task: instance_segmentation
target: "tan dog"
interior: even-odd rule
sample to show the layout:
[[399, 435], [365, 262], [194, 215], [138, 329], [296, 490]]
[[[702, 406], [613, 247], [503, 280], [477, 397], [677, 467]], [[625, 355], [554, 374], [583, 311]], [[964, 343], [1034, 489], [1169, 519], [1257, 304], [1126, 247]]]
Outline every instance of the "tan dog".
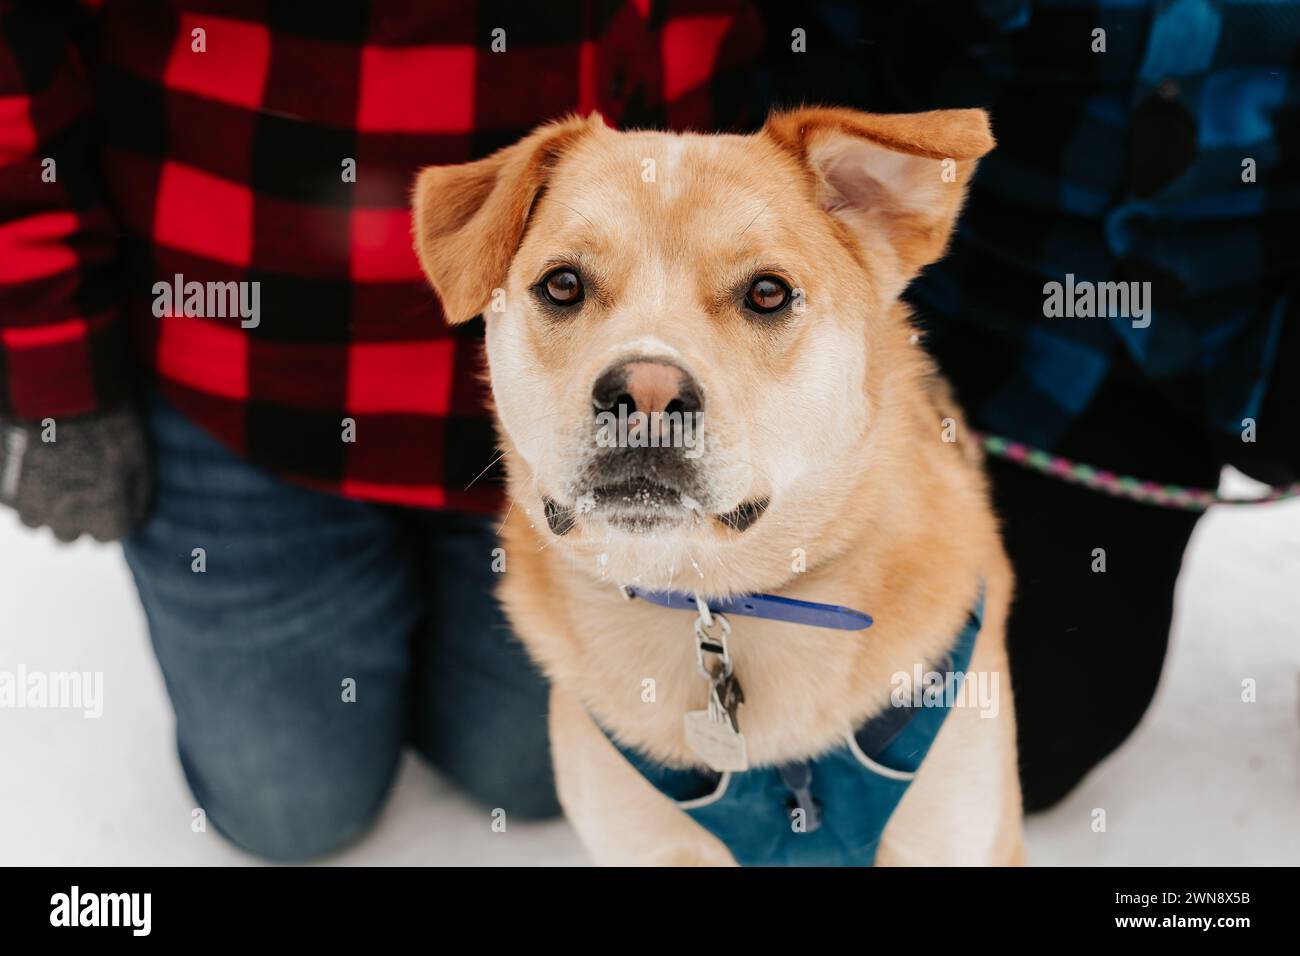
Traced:
[[[974, 444], [942, 438], [965, 427], [896, 298], [916, 273], [943, 253], [976, 161], [994, 145], [985, 113], [974, 110], [879, 116], [838, 109], [805, 109], [771, 117], [761, 132], [747, 137], [611, 131], [596, 117], [560, 121], [479, 162], [423, 170], [415, 191], [416, 245], [422, 264], [453, 323], [485, 315], [490, 374], [513, 501], [503, 531], [508, 567], [501, 594], [516, 631], [552, 680], [551, 727], [559, 797], [597, 863], [731, 863], [724, 845], [646, 781], [605, 736], [675, 767], [701, 764], [684, 739], [683, 714], [704, 707], [710, 685], [698, 671], [691, 615], [623, 597], [616, 585], [697, 593], [707, 599], [764, 592], [861, 609], [876, 619], [871, 628], [850, 633], [750, 618], [734, 619], [730, 653], [745, 696], [738, 716], [753, 766], [819, 755], [889, 703], [895, 675], [943, 658], [985, 585], [985, 617], [968, 672], [1000, 676], [997, 717], [954, 707], [883, 835], [877, 863], [1001, 864], [1021, 861], [1020, 803], [1004, 627], [1012, 583]], [[597, 435], [597, 414], [618, 409], [703, 416], [694, 448], [604, 447]], [[654, 426], [684, 442], [663, 414]]]

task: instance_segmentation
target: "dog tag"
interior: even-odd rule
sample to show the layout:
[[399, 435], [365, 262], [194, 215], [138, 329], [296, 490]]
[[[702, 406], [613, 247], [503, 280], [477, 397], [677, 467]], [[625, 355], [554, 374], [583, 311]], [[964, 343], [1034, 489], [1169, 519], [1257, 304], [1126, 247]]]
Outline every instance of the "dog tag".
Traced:
[[685, 740], [690, 749], [711, 768], [718, 772], [742, 772], [749, 768], [745, 738], [724, 715], [721, 720], [713, 719], [709, 710], [688, 711], [684, 716]]

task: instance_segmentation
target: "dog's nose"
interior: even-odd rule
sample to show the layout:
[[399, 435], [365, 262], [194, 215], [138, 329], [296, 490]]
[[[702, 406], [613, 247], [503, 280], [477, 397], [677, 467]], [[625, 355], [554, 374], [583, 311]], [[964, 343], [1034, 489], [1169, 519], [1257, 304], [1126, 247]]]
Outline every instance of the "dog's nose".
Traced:
[[592, 393], [596, 413], [607, 411], [618, 412], [620, 406], [626, 407], [626, 414], [641, 412], [646, 414], [663, 413], [695, 413], [703, 410], [703, 401], [700, 389], [691, 377], [679, 366], [665, 361], [640, 359], [614, 365], [602, 373], [595, 382]]

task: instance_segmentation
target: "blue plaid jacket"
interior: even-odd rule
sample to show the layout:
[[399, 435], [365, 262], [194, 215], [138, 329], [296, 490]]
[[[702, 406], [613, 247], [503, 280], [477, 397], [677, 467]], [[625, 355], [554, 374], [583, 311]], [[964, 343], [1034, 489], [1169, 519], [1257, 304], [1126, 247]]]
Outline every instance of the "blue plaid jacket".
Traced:
[[[929, 342], [977, 426], [1069, 455], [1094, 456], [1119, 434], [1130, 444], [1184, 450], [1193, 444], [1226, 458], [1271, 457], [1254, 473], [1268, 481], [1300, 478], [1300, 395], [1294, 382], [1300, 361], [1300, 3], [1283, 0], [967, 0], [917, 0], [895, 4], [822, 3], [796, 14], [771, 3], [760, 109], [803, 102], [828, 102], [887, 112], [977, 105], [991, 110], [998, 147], [981, 165], [948, 257], [916, 280], [908, 294]], [[1140, 328], [1128, 317], [1072, 318], [1044, 316], [1044, 285], [1069, 277], [1094, 282], [1150, 282], [1151, 322]], [[1242, 446], [1244, 418], [1257, 420], [1260, 444]], [[807, 54], [789, 53], [794, 27], [807, 30]]]

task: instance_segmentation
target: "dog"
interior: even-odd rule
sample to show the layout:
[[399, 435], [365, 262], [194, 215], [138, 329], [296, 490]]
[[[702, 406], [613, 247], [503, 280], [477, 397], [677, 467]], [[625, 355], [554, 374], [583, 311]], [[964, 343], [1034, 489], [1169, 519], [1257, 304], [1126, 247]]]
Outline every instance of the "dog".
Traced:
[[[515, 630], [551, 682], [550, 726], [558, 796], [596, 864], [729, 865], [748, 862], [997, 865], [1022, 863], [1021, 807], [1004, 630], [1013, 585], [976, 443], [898, 299], [910, 280], [944, 253], [977, 161], [994, 146], [987, 115], [979, 109], [884, 115], [831, 107], [777, 112], [752, 136], [613, 131], [597, 114], [554, 121], [492, 156], [467, 164], [423, 168], [413, 188], [413, 236], [420, 263], [452, 324], [484, 316], [487, 364], [512, 502], [501, 531], [507, 565], [499, 595]], [[900, 680], [960, 658], [967, 688], [977, 674], [995, 677], [997, 712], [953, 705], [927, 717]], [[930, 734], [901, 757], [924, 755], [919, 766], [892, 766], [857, 745], [857, 728], [874, 727], [909, 706], [905, 727], [929, 721]], [[831, 787], [827, 761], [839, 753], [835, 782], [887, 790], [875, 815]], [[701, 816], [726, 790], [752, 802], [714, 826]], [[608, 440], [618, 417], [639, 422], [641, 442]], [[722, 831], [757, 828], [758, 851]], [[779, 612], [789, 619], [716, 613], [723, 608]], [[781, 784], [784, 806], [759, 804]], [[806, 618], [834, 616], [831, 628]]]

